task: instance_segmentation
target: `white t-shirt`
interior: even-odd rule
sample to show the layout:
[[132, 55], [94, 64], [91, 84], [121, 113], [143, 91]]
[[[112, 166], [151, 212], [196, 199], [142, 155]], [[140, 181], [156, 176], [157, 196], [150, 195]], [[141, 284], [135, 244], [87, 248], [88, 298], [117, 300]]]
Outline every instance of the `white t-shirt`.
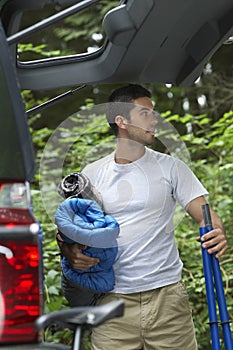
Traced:
[[113, 292], [127, 294], [154, 289], [177, 282], [181, 279], [182, 265], [177, 248], [175, 244], [173, 218], [176, 205], [176, 200], [184, 209], [192, 199], [208, 194], [206, 190], [188, 167], [181, 161], [173, 157], [146, 148], [145, 154], [137, 161], [127, 164], [117, 164], [114, 159], [114, 153], [87, 166], [83, 171], [101, 193], [105, 212], [115, 217], [120, 225], [120, 232], [118, 242], [118, 254], [114, 265], [115, 277], [115, 286]]

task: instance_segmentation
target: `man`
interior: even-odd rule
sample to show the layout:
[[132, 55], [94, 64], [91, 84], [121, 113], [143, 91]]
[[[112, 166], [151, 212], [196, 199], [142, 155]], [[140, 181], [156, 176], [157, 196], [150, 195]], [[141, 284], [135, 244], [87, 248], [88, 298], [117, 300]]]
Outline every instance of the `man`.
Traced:
[[[122, 318], [114, 319], [92, 331], [92, 350], [134, 350], [138, 349], [149, 350], [160, 350], [165, 349], [178, 350], [193, 350], [197, 349], [191, 313], [185, 288], [181, 281], [182, 265], [174, 239], [173, 217], [176, 201], [180, 204], [195, 221], [200, 226], [204, 226], [202, 211], [202, 205], [206, 203], [207, 191], [187, 166], [181, 161], [170, 156], [153, 151], [147, 147], [153, 143], [156, 132], [157, 121], [149, 91], [138, 85], [130, 85], [116, 90], [110, 97], [107, 118], [109, 123], [116, 135], [117, 139], [115, 152], [104, 158], [87, 166], [83, 171], [101, 193], [105, 210], [108, 214], [113, 215], [120, 225], [120, 233], [118, 241], [118, 255], [114, 265], [115, 277], [115, 288], [102, 299], [98, 303], [106, 303], [120, 297], [125, 301], [125, 314]], [[211, 212], [214, 230], [203, 236], [203, 246], [208, 249], [208, 253], [216, 253], [216, 257], [220, 258], [227, 248], [226, 238], [222, 221], [212, 209]], [[62, 245], [62, 252], [76, 269], [86, 269], [98, 263], [98, 259], [85, 257], [80, 251], [77, 246], [69, 247]]]

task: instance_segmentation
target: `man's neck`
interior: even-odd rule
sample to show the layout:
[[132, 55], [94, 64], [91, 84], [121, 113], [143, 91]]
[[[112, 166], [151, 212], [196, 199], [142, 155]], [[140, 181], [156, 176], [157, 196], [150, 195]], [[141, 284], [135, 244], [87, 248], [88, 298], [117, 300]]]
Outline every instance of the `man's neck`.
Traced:
[[145, 153], [145, 146], [134, 141], [127, 139], [122, 138], [117, 140], [117, 143], [115, 155], [115, 162], [119, 164], [128, 164], [133, 162], [137, 160], [142, 157]]

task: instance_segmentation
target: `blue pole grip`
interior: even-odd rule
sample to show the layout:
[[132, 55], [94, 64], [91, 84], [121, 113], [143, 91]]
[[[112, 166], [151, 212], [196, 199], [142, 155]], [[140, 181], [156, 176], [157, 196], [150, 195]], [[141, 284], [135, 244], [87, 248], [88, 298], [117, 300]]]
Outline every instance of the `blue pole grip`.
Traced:
[[[215, 296], [213, 278], [213, 273], [211, 260], [211, 256], [210, 256], [205, 248], [202, 248], [202, 254], [203, 266], [204, 274], [206, 289], [206, 294], [208, 310], [209, 319], [210, 325], [210, 329], [212, 345], [212, 350], [220, 350], [220, 342], [218, 326], [217, 314], [216, 309]], [[200, 234], [200, 238], [201, 237], [206, 233], [209, 231], [206, 227], [201, 227], [199, 230]]]

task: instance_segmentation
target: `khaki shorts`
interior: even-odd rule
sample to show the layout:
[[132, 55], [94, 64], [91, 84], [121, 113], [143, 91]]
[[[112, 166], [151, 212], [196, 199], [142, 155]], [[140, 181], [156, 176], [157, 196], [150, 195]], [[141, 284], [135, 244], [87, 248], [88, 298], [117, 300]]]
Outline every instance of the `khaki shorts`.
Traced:
[[123, 317], [113, 319], [94, 329], [92, 333], [92, 350], [175, 350], [197, 350], [194, 328], [191, 311], [189, 306], [187, 293], [182, 281], [174, 284], [164, 287], [144, 292], [125, 295], [113, 293], [106, 294], [103, 298], [98, 301], [97, 304], [103, 304], [119, 298], [123, 299], [125, 303], [125, 311]]

